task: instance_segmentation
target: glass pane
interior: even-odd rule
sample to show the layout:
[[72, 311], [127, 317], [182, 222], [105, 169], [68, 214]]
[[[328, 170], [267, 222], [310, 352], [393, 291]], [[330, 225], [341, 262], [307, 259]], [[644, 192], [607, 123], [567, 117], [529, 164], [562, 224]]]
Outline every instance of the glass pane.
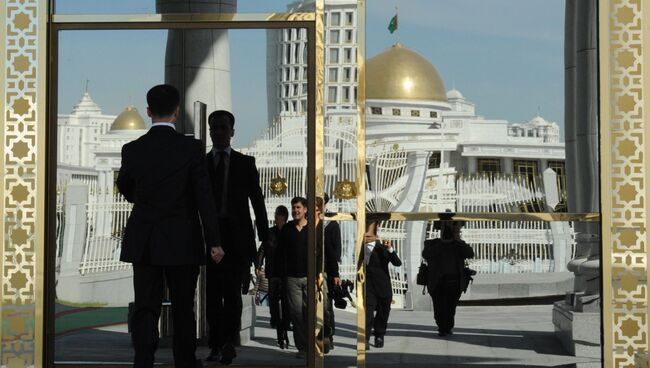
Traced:
[[284, 12], [313, 12], [313, 4], [302, 4], [287, 0], [274, 1], [258, 0], [217, 0], [197, 2], [186, 0], [175, 1], [167, 0], [114, 0], [110, 1], [98, 0], [54, 0], [54, 13], [59, 14], [145, 14], [166, 13], [189, 13], [193, 12], [210, 13], [261, 13]]
[[[515, 221], [509, 222], [492, 221], [459, 223], [456, 229], [453, 223], [382, 221], [378, 231], [380, 242], [367, 244], [366, 284], [367, 332], [372, 331], [367, 358], [368, 367], [390, 364], [424, 365], [437, 367], [481, 364], [499, 366], [507, 365], [526, 366], [580, 366], [584, 364], [600, 364], [600, 334], [593, 331], [600, 331], [600, 245], [597, 234], [600, 224], [596, 222], [587, 223]], [[387, 263], [391, 290], [381, 291], [382, 265]], [[427, 264], [426, 287], [417, 283], [423, 259]], [[469, 280], [465, 267], [475, 272]], [[464, 279], [468, 285], [466, 291], [461, 291]]]
[[[129, 332], [140, 319], [133, 305], [134, 291], [133, 266], [120, 260], [128, 218], [133, 218], [132, 207], [115, 182], [123, 163], [121, 153], [123, 145], [149, 134], [151, 126], [145, 94], [153, 86], [164, 82], [177, 86], [181, 95], [180, 112], [175, 130], [194, 137], [203, 130], [209, 162], [215, 163], [215, 152], [230, 142], [227, 195], [220, 197], [229, 205], [218, 210], [223, 246], [233, 259], [217, 269], [209, 258], [209, 267], [202, 267], [194, 302], [198, 343], [196, 357], [202, 359], [212, 354], [212, 348], [220, 348], [224, 357], [229, 341], [237, 346], [237, 365], [299, 365], [305, 362], [297, 358], [296, 341], [292, 332], [308, 331], [297, 307], [281, 321], [276, 321], [275, 303], [289, 311], [281, 277], [293, 266], [291, 276], [303, 280], [308, 255], [305, 250], [300, 258], [292, 252], [291, 261], [280, 262], [279, 240], [264, 245], [264, 257], [259, 246], [268, 228], [276, 226], [276, 208], [281, 205], [288, 207], [287, 219], [292, 218], [291, 203], [293, 197], [306, 195], [307, 126], [307, 35], [305, 29], [280, 29], [276, 30], [65, 31], [59, 32], [57, 150], [57, 213], [56, 316], [55, 361], [60, 362], [104, 362], [127, 363], [134, 359]], [[211, 324], [213, 313], [227, 315], [218, 305], [219, 284], [243, 298], [241, 317], [231, 335], [221, 330], [222, 324]], [[161, 338], [155, 361], [166, 364], [173, 363], [171, 337], [174, 332], [171, 294], [163, 296], [158, 327]], [[232, 140], [220, 126], [229, 122], [215, 117], [214, 129], [195, 109], [197, 100], [205, 103], [207, 115], [221, 109], [231, 111], [236, 119]], [[209, 168], [214, 198], [217, 191], [218, 162]], [[291, 59], [286, 62], [279, 60], [283, 48], [291, 48]], [[226, 334], [222, 342], [215, 342], [214, 330]], [[240, 154], [255, 157], [257, 176], [250, 160]], [[307, 301], [306, 295], [298, 294], [298, 306]], [[233, 303], [236, 297], [223, 297], [223, 303]], [[290, 86], [290, 94], [280, 95], [285, 86]], [[296, 247], [306, 248], [306, 237]], [[286, 80], [281, 80], [285, 69], [290, 70]], [[107, 355], [105, 346], [111, 346], [111, 354]], [[257, 268], [251, 263], [254, 259], [260, 262]], [[171, 153], [180, 148], [170, 145]], [[271, 265], [280, 269], [275, 275]], [[130, 325], [129, 313], [135, 313]], [[228, 316], [238, 318], [236, 311]], [[151, 261], [157, 252], [151, 251]]]
[[[366, 128], [368, 195], [368, 207], [373, 211], [424, 212], [598, 212], [597, 127], [598, 92], [591, 78], [597, 75], [595, 45], [586, 44], [594, 40], [583, 35], [589, 32], [581, 21], [570, 19], [565, 33], [565, 2], [469, 1], [458, 3], [437, 0], [428, 3], [410, 2], [400, 7], [396, 29], [386, 30], [396, 13], [374, 3], [368, 3], [366, 82]], [[425, 35], [438, 34], [434, 43]]]

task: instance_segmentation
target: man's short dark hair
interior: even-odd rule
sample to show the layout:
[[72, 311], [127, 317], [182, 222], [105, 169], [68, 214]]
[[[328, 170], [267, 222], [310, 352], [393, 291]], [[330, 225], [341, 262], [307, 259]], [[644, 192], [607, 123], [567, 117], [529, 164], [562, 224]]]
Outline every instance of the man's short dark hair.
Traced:
[[306, 198], [298, 196], [296, 196], [291, 200], [291, 204], [292, 206], [298, 203], [301, 203], [303, 207], [307, 208], [307, 202]]
[[278, 215], [282, 216], [287, 220], [289, 216], [289, 213], [287, 207], [283, 205], [279, 205], [275, 210], [275, 214]]
[[180, 93], [175, 87], [167, 84], [161, 84], [153, 87], [148, 91], [146, 96], [149, 109], [152, 115], [158, 117], [164, 117], [172, 115], [180, 103]]
[[209, 115], [208, 119], [208, 123], [211, 129], [212, 128], [214, 127], [212, 126], [222, 119], [227, 119], [230, 125], [231, 129], [234, 129], [235, 122], [235, 118], [233, 114], [231, 112], [224, 110], [216, 110]]

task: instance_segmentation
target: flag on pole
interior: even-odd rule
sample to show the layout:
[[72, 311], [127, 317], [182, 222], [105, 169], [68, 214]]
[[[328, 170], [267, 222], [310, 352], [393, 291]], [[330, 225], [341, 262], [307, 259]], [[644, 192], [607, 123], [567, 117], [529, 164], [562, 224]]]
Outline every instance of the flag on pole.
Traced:
[[397, 30], [398, 26], [398, 18], [397, 14], [393, 17], [392, 17], [388, 26], [388, 30], [389, 30], [391, 34], [395, 32]]

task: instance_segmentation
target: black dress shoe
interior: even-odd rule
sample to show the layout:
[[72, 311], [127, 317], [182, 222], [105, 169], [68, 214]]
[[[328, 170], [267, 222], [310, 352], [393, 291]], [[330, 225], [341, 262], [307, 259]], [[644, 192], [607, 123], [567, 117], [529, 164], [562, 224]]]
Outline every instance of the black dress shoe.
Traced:
[[211, 362], [212, 361], [218, 361], [220, 357], [220, 350], [217, 348], [213, 348], [215, 349], [211, 349], [210, 353], [205, 359], [205, 361]]
[[382, 348], [384, 345], [384, 338], [380, 336], [375, 336], [375, 344], [374, 344], [376, 348]]
[[236, 356], [236, 352], [234, 346], [231, 344], [226, 344], [222, 347], [220, 363], [224, 365], [228, 365], [232, 363], [233, 360]]

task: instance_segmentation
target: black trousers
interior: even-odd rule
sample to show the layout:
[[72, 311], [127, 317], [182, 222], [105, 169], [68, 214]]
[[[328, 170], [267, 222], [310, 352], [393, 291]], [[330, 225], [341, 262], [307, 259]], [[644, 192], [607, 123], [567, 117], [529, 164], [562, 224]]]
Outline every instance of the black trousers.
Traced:
[[383, 337], [386, 333], [388, 320], [391, 308], [392, 296], [386, 297], [377, 297], [372, 291], [368, 290], [366, 292], [366, 340], [369, 340], [371, 330], [376, 337]]
[[216, 264], [210, 260], [206, 266], [206, 314], [209, 330], [209, 335], [208, 344], [211, 349], [217, 349], [228, 343], [234, 346], [238, 343], [241, 323], [242, 305], [242, 279], [244, 266], [238, 264], [226, 263]]
[[452, 330], [454, 326], [454, 321], [456, 309], [461, 295], [459, 276], [443, 276], [439, 282], [431, 295], [434, 309], [434, 318], [439, 330], [446, 333]]
[[[329, 332], [328, 337], [332, 338], [335, 333], [335, 324], [334, 307], [333, 298], [329, 295], [327, 299], [326, 309], [328, 313], [323, 314], [328, 317], [325, 322], [325, 330]], [[332, 291], [335, 286], [333, 280], [333, 278], [327, 277], [328, 290]]]
[[290, 326], [290, 317], [287, 299], [286, 296], [286, 285], [284, 285], [281, 277], [271, 277], [269, 280], [269, 305], [271, 317], [271, 325], [275, 327], [279, 332], [288, 330]]
[[152, 367], [154, 363], [154, 355], [158, 345], [159, 336], [158, 325], [164, 293], [163, 284], [165, 278], [170, 293], [173, 329], [173, 354], [176, 367], [195, 367], [196, 333], [196, 323], [194, 311], [194, 299], [199, 269], [199, 265], [175, 266], [157, 266], [145, 264], [133, 264], [133, 277], [135, 297], [135, 306], [132, 318], [132, 342], [135, 350], [134, 367]]

